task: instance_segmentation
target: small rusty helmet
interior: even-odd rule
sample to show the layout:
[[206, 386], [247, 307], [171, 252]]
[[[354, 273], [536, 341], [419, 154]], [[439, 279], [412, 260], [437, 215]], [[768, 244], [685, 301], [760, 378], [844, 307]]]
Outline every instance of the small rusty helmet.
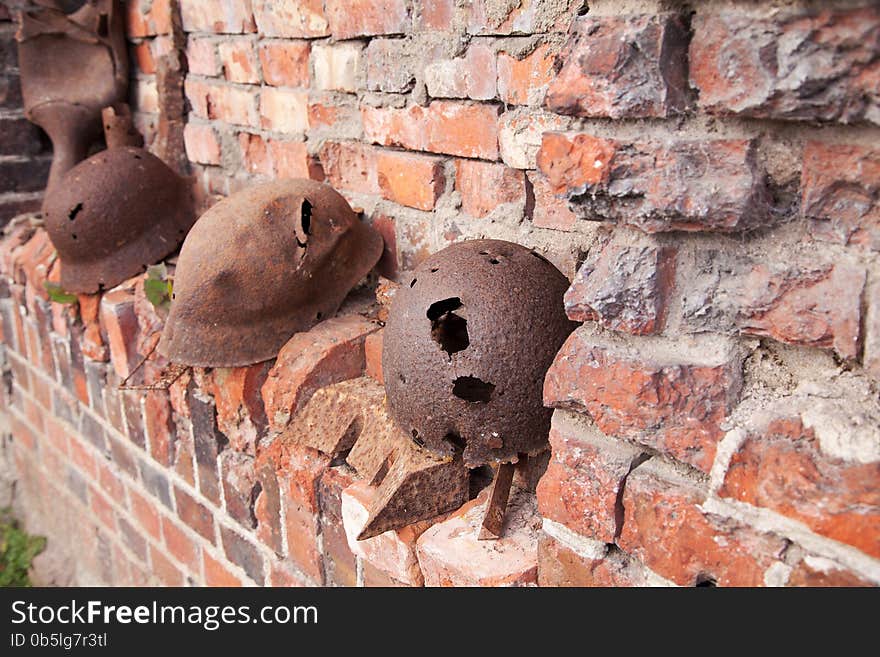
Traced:
[[544, 256], [517, 244], [496, 240], [476, 240], [457, 243], [429, 257], [402, 283], [392, 303], [384, 335], [382, 363], [390, 414], [399, 427], [418, 443], [441, 454], [450, 442], [464, 448], [464, 460], [468, 467], [516, 460], [519, 453], [535, 453], [546, 447], [551, 411], [542, 404], [543, 379], [556, 353], [576, 325], [566, 318], [562, 298], [570, 282]]
[[183, 240], [194, 220], [193, 204], [186, 182], [157, 157], [142, 149], [131, 147], [117, 147], [100, 152], [81, 162], [66, 173], [58, 185], [47, 193], [43, 207], [46, 229], [61, 261], [61, 285], [67, 292], [92, 293], [112, 287], [137, 274], [174, 251]]
[[273, 358], [294, 333], [304, 331], [336, 312], [349, 291], [372, 269], [382, 255], [383, 241], [379, 233], [362, 223], [343, 197], [328, 185], [305, 179], [275, 181], [250, 187], [223, 199], [201, 216], [184, 242], [176, 270], [173, 301], [158, 349], [173, 362], [201, 367], [230, 367], [247, 365]]

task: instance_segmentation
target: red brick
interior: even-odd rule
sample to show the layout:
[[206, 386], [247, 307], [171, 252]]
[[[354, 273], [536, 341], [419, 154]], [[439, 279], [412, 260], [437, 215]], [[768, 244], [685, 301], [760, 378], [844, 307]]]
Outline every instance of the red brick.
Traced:
[[545, 133], [537, 159], [537, 166], [553, 186], [555, 193], [567, 195], [580, 216], [593, 221], [611, 221], [633, 225], [647, 232], [679, 230], [692, 231], [709, 230], [729, 232], [767, 224], [769, 208], [769, 196], [753, 140], [719, 140], [622, 143], [582, 133]]
[[269, 154], [272, 160], [275, 178], [309, 178], [319, 180], [323, 179], [323, 174], [310, 155], [304, 142], [269, 140]]
[[860, 296], [865, 284], [865, 272], [861, 267], [840, 263], [832, 265], [805, 267], [793, 267], [780, 272], [758, 263], [741, 281], [732, 280], [738, 311], [736, 326], [744, 334], [770, 337], [781, 342], [833, 350], [843, 358], [854, 359], [858, 354], [861, 315]]
[[485, 511], [486, 492], [462, 507], [448, 518], [428, 528], [417, 540], [418, 557], [426, 586], [521, 586], [537, 583], [537, 546], [540, 524], [532, 494], [514, 490], [506, 511], [503, 537], [493, 541], [481, 541], [477, 539]]
[[390, 151], [379, 151], [376, 157], [376, 168], [379, 187], [384, 198], [409, 207], [429, 211], [433, 209], [437, 200], [443, 191], [445, 183], [443, 172], [443, 162], [440, 158]]
[[375, 588], [406, 587], [410, 585], [401, 582], [389, 576], [384, 572], [374, 567], [368, 562], [362, 562], [362, 583], [363, 587], [368, 588], [377, 587]]
[[381, 330], [368, 336], [365, 341], [366, 370], [366, 374], [374, 379], [381, 384], [383, 383], [382, 362], [383, 339], [382, 334]]
[[801, 181], [802, 197], [801, 207], [804, 217], [810, 221], [810, 231], [816, 239], [847, 245], [854, 245], [871, 251], [880, 251], [880, 150], [853, 144], [831, 144], [809, 140], [805, 146]]
[[45, 435], [49, 444], [50, 444], [63, 454], [67, 456], [69, 452], [68, 443], [68, 429], [55, 418], [50, 416], [46, 418], [45, 425]]
[[376, 149], [357, 142], [342, 142], [328, 141], [321, 145], [319, 157], [327, 182], [336, 188], [367, 194], [378, 194], [380, 190], [378, 178]]
[[228, 39], [218, 44], [218, 51], [225, 79], [230, 82], [251, 84], [260, 82], [260, 73], [259, 64], [253, 41], [246, 39], [240, 39], [232, 40]]
[[671, 247], [661, 247], [651, 244], [628, 245], [613, 241], [603, 247], [593, 249], [577, 274], [564, 299], [566, 312], [569, 318], [576, 321], [596, 321], [613, 330], [639, 335], [658, 333], [663, 327], [671, 289], [674, 283], [674, 265], [676, 250]]
[[261, 126], [265, 129], [287, 133], [304, 133], [308, 128], [308, 91], [280, 89], [273, 87], [263, 87], [260, 96], [260, 106]]
[[161, 521], [155, 502], [145, 497], [139, 491], [129, 487], [128, 492], [131, 510], [133, 516], [147, 535], [157, 542], [161, 541]]
[[475, 100], [491, 100], [497, 97], [497, 77], [496, 54], [494, 47], [481, 43], [475, 43], [468, 48], [464, 56], [453, 59], [441, 59], [428, 64], [423, 71], [428, 95], [435, 98], [469, 98]]
[[366, 72], [366, 86], [368, 90], [392, 93], [405, 93], [410, 91], [414, 85], [416, 74], [416, 64], [413, 56], [414, 42], [407, 39], [372, 39], [363, 53], [364, 65]]
[[48, 294], [45, 289], [44, 284], [47, 279], [50, 266], [56, 257], [54, 248], [45, 230], [37, 230], [30, 239], [13, 253], [12, 272], [16, 282], [27, 285], [30, 293], [43, 300], [48, 300]]
[[176, 427], [172, 417], [172, 411], [167, 394], [163, 391], [146, 391], [144, 403], [144, 424], [151, 457], [164, 466], [171, 466], [174, 462], [174, 458], [176, 434]]
[[133, 55], [134, 62], [140, 72], [151, 75], [155, 73], [155, 64], [149, 42], [142, 42], [131, 46], [131, 51]]
[[209, 76], [219, 76], [222, 72], [217, 52], [215, 40], [210, 38], [201, 38], [193, 36], [188, 36], [186, 52], [188, 69], [189, 74]]
[[180, 569], [161, 552], [155, 547], [151, 545], [150, 550], [151, 569], [153, 574], [163, 586], [171, 586], [178, 587], [184, 585], [184, 576]]
[[430, 2], [423, 3], [418, 25], [421, 29], [438, 30], [447, 30], [451, 28], [456, 5], [455, 0], [433, 0]]
[[538, 585], [544, 587], [624, 587], [645, 586], [647, 583], [639, 564], [623, 553], [603, 549], [603, 555], [586, 556], [561, 543], [554, 538], [542, 532], [538, 544]]
[[359, 70], [361, 66], [362, 45], [351, 43], [337, 43], [335, 44], [317, 44], [312, 48], [311, 57], [314, 74], [314, 87], [319, 90], [328, 91], [340, 91], [354, 93], [358, 87]]
[[257, 490], [257, 480], [253, 457], [233, 450], [224, 450], [220, 457], [222, 481], [226, 511], [234, 519], [247, 529], [255, 529], [252, 506], [255, 501]]
[[[188, 78], [185, 83], [185, 90], [187, 98], [191, 104], [193, 113], [199, 118], [223, 121], [230, 124], [254, 127], [261, 127], [260, 113], [257, 108], [257, 88], [244, 89], [219, 82], [212, 82]], [[263, 90], [261, 97], [265, 94], [267, 90]]]
[[686, 66], [687, 31], [682, 18], [673, 14], [585, 17], [575, 20], [570, 39], [560, 56], [563, 66], [548, 88], [545, 103], [547, 108], [559, 113], [588, 117], [632, 118], [643, 117], [664, 117], [684, 111], [688, 105], [688, 90]]
[[212, 556], [207, 550], [203, 550], [204, 572], [204, 577], [205, 585], [211, 587], [241, 587], [242, 583], [238, 575], [234, 574], [227, 566], [224, 562], [219, 561]]
[[[699, 90], [700, 105], [709, 113], [763, 118], [852, 122], [866, 120], [880, 124], [879, 104], [874, 93], [880, 83], [880, 61], [876, 56], [876, 43], [880, 21], [880, 11], [875, 5], [859, 8], [796, 9], [784, 12], [760, 13], [742, 7], [699, 13], [692, 23], [693, 36], [689, 54], [691, 83]], [[790, 48], [782, 44], [797, 44]]]
[[269, 581], [268, 585], [274, 587], [283, 587], [285, 588], [309, 586], [311, 583], [304, 579], [301, 574], [284, 562], [273, 562], [270, 565]]
[[547, 3], [540, 0], [522, 0], [516, 3], [506, 3], [499, 5], [491, 0], [471, 0], [466, 7], [467, 29], [470, 34], [490, 35], [527, 34], [549, 32], [565, 32], [572, 18], [583, 5], [581, 0], [564, 0], [560, 2]]
[[190, 161], [206, 164], [221, 164], [221, 148], [215, 129], [208, 125], [189, 123], [184, 127], [184, 138], [187, 155]]
[[771, 421], [763, 431], [751, 434], [733, 455], [718, 495], [768, 509], [800, 521], [817, 533], [854, 546], [873, 557], [880, 557], [880, 493], [876, 485], [880, 472], [880, 463], [848, 462], [823, 453], [813, 430], [805, 428], [799, 418], [779, 418]]
[[556, 53], [547, 45], [541, 45], [531, 53], [520, 59], [514, 57], [505, 52], [499, 53], [497, 66], [498, 74], [498, 95], [503, 102], [509, 105], [533, 105], [541, 103], [546, 92], [547, 87], [556, 76], [553, 69]]
[[410, 30], [410, 17], [406, 2], [402, 0], [325, 0], [325, 12], [333, 37], [338, 40], [349, 39], [356, 37], [389, 34], [402, 34]]
[[409, 150], [419, 150], [475, 158], [498, 160], [498, 123], [499, 107], [485, 104], [466, 104], [448, 101], [434, 101], [426, 109], [416, 105], [405, 109], [362, 107], [365, 138], [373, 142], [388, 146], [399, 146]]
[[534, 206], [532, 210], [532, 222], [536, 227], [562, 231], [570, 231], [574, 229], [578, 217], [569, 209], [567, 201], [555, 195], [551, 186], [544, 176], [536, 172], [528, 172], [527, 177], [531, 185], [534, 199]]
[[525, 196], [525, 175], [523, 171], [506, 167], [504, 164], [483, 162], [471, 160], [457, 160], [455, 164], [456, 172], [455, 185], [461, 196], [463, 212], [477, 218], [484, 217], [503, 204], [524, 202]]
[[199, 572], [199, 565], [198, 560], [200, 547], [176, 524], [175, 521], [165, 516], [162, 516], [162, 530], [166, 548], [171, 555], [188, 569], [192, 572]]
[[629, 471], [644, 457], [644, 452], [627, 443], [605, 437], [586, 421], [570, 416], [564, 416], [557, 412], [554, 416], [550, 436], [552, 459], [537, 488], [538, 509], [542, 517], [561, 523], [579, 534], [606, 543], [613, 543], [620, 529], [618, 499]]
[[618, 542], [621, 548], [658, 574], [682, 586], [691, 586], [713, 582], [721, 586], [763, 586], [765, 573], [785, 551], [786, 542], [782, 539], [717, 519], [702, 512], [699, 506], [705, 498], [705, 492], [700, 486], [678, 475], [670, 468], [649, 461], [635, 469], [627, 479], [623, 499], [625, 514], [622, 532]]
[[371, 226], [382, 236], [384, 244], [382, 256], [376, 266], [376, 271], [383, 277], [387, 279], [395, 279], [398, 271], [398, 252], [396, 234], [396, 219], [382, 212], [375, 212], [372, 216]]
[[72, 438], [69, 442], [71, 462], [81, 469], [89, 478], [93, 480], [97, 479], [97, 463], [92, 451], [91, 447], [82, 442], [78, 439]]
[[125, 507], [125, 489], [124, 485], [119, 477], [110, 466], [104, 463], [99, 463], [98, 467], [99, 473], [99, 481], [101, 489], [112, 499], [116, 501], [121, 506]]
[[700, 349], [698, 345], [681, 339], [673, 342], [626, 344], [610, 337], [598, 337], [584, 327], [574, 332], [562, 347], [545, 378], [544, 405], [587, 412], [605, 434], [633, 439], [708, 472], [711, 467], [718, 442], [723, 434], [722, 426], [730, 414], [741, 388], [741, 364], [736, 352], [723, 343]]
[[169, 33], [171, 29], [171, 21], [170, 0], [154, 0], [150, 3], [143, 0], [133, 0], [125, 4], [125, 13], [126, 32], [129, 37], [143, 37]]
[[180, 4], [183, 29], [188, 32], [242, 33], [251, 32], [255, 29], [251, 6], [251, 0], [187, 0]]
[[310, 46], [308, 42], [262, 42], [259, 48], [259, 55], [264, 79], [266, 84], [277, 86], [305, 87], [309, 85], [309, 62]]
[[229, 438], [231, 448], [238, 452], [247, 452], [253, 456], [258, 433], [265, 424], [265, 414], [260, 389], [266, 378], [270, 367], [270, 363], [259, 363], [252, 366], [236, 368], [218, 368], [213, 370], [205, 386], [215, 401], [218, 428]]
[[265, 583], [264, 562], [262, 554], [251, 541], [227, 527], [221, 526], [221, 534], [224, 551], [229, 560], [244, 570], [249, 578], [261, 586]]
[[328, 23], [324, 13], [324, 0], [252, 0], [253, 8], [258, 31], [262, 36], [273, 37], [308, 38], [322, 37], [330, 34]]
[[92, 512], [99, 521], [112, 531], [116, 528], [115, 517], [115, 510], [108, 500], [104, 496], [93, 487], [89, 487], [89, 493], [90, 507]]
[[786, 585], [792, 587], [859, 587], [876, 586], [876, 583], [867, 580], [857, 574], [826, 559], [808, 556], [793, 569], [790, 574]]
[[174, 492], [178, 515], [187, 525], [207, 540], [213, 543], [215, 539], [214, 522], [214, 514], [203, 504], [186, 492], [179, 488], [175, 487]]
[[275, 463], [270, 460], [266, 461], [261, 459], [254, 467], [261, 489], [254, 502], [253, 509], [257, 524], [255, 533], [258, 539], [273, 550], [276, 554], [280, 554], [284, 551], [281, 517], [281, 511], [280, 488], [276, 473]]
[[349, 547], [342, 515], [342, 491], [356, 481], [356, 473], [345, 465], [328, 468], [323, 474], [318, 485], [321, 525], [322, 547], [325, 574], [324, 585], [357, 586], [357, 559]]
[[260, 135], [244, 132], [238, 134], [238, 139], [242, 163], [245, 169], [250, 173], [270, 177], [273, 173], [273, 164], [269, 155], [268, 144], [266, 140]]

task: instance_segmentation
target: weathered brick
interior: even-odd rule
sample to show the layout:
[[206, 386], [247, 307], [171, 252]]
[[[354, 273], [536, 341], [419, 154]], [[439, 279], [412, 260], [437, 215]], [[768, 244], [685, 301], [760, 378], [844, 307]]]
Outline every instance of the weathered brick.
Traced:
[[190, 36], [187, 41], [186, 54], [187, 58], [188, 72], [195, 75], [214, 76], [219, 76], [222, 72], [217, 52], [215, 39], [209, 38]]
[[221, 161], [221, 148], [215, 129], [208, 125], [189, 123], [184, 127], [184, 138], [187, 155], [191, 161], [206, 164], [218, 165]]
[[435, 98], [469, 98], [475, 100], [491, 100], [497, 97], [497, 77], [496, 52], [492, 46], [481, 43], [475, 43], [468, 48], [464, 56], [453, 59], [440, 59], [425, 66], [424, 75], [428, 95]]
[[172, 411], [167, 394], [163, 391], [147, 391], [144, 401], [144, 426], [151, 456], [159, 463], [165, 466], [171, 466], [174, 462], [176, 434], [176, 429], [172, 415]]
[[366, 71], [366, 88], [371, 91], [379, 91], [393, 93], [405, 93], [411, 90], [415, 82], [417, 64], [413, 54], [414, 42], [404, 39], [372, 39], [363, 53], [364, 67]]
[[[187, 78], [185, 85], [186, 96], [190, 103], [194, 114], [199, 118], [223, 121], [230, 124], [255, 127], [260, 127], [260, 114], [257, 107], [257, 89], [236, 87], [228, 84]], [[269, 90], [264, 89], [261, 95], [262, 99]]]
[[802, 199], [801, 207], [804, 217], [809, 220], [811, 233], [817, 239], [847, 245], [854, 245], [873, 251], [880, 251], [880, 150], [854, 144], [831, 144], [810, 140], [805, 146], [801, 181]]
[[284, 550], [281, 520], [281, 507], [279, 483], [276, 474], [275, 464], [270, 461], [255, 464], [255, 471], [259, 482], [260, 490], [254, 502], [253, 509], [254, 517], [257, 521], [256, 532], [257, 538], [272, 549], [277, 554], [281, 554]]
[[876, 586], [876, 583], [868, 581], [859, 575], [827, 559], [808, 555], [790, 573], [786, 586], [795, 587], [857, 587]]
[[[149, 464], [145, 460], [137, 459], [137, 469], [140, 473], [140, 477], [145, 489], [153, 496], [159, 500], [168, 510], [172, 508], [170, 487], [168, 479], [165, 473]], [[123, 469], [128, 469], [122, 460], [118, 461]]]
[[324, 472], [319, 483], [318, 492], [321, 520], [322, 550], [324, 555], [325, 583], [343, 586], [355, 586], [357, 581], [357, 569], [356, 558], [349, 547], [344, 527], [342, 513], [342, 491], [355, 481], [354, 471], [343, 465], [329, 468]]
[[218, 430], [215, 406], [191, 390], [187, 397], [191, 411], [193, 439], [193, 450], [195, 458], [199, 491], [216, 505], [220, 504], [220, 482], [218, 472], [217, 458], [227, 442], [226, 437]]
[[262, 42], [259, 47], [259, 55], [264, 79], [267, 84], [275, 86], [284, 86], [303, 87], [309, 85], [309, 64], [310, 46], [308, 42], [291, 42]]
[[867, 308], [865, 320], [865, 338], [863, 362], [865, 369], [876, 378], [880, 380], [880, 283], [875, 281], [869, 287], [865, 295], [867, 303]]
[[485, 104], [466, 104], [448, 101], [434, 101], [428, 107], [414, 106], [405, 109], [361, 107], [365, 138], [370, 141], [387, 146], [398, 146], [411, 150], [417, 150], [491, 160], [498, 160], [498, 123], [499, 107]]
[[273, 164], [274, 175], [278, 178], [309, 178], [319, 180], [324, 179], [320, 168], [309, 154], [305, 142], [278, 140], [270, 140], [268, 144], [269, 154]]
[[729, 415], [741, 389], [741, 363], [737, 351], [725, 342], [692, 342], [687, 339], [649, 341], [645, 338], [637, 344], [629, 345], [612, 336], [600, 337], [584, 326], [571, 335], [561, 349], [545, 378], [544, 391], [545, 405], [588, 413], [605, 434], [633, 439], [708, 472], [712, 464], [718, 442], [723, 434], [721, 426]]
[[874, 91], [880, 82], [880, 60], [877, 56], [877, 42], [880, 37], [880, 11], [875, 5], [859, 8], [796, 9], [760, 15], [745, 8], [698, 13], [692, 24], [693, 34], [689, 55], [691, 83], [699, 90], [701, 107], [710, 113], [780, 119], [837, 121], [846, 123], [866, 120], [880, 125], [880, 103]]
[[536, 172], [527, 172], [527, 178], [532, 187], [532, 192], [534, 200], [534, 206], [532, 210], [532, 222], [536, 227], [562, 231], [570, 231], [574, 229], [577, 217], [569, 208], [566, 200], [556, 196], [551, 186], [544, 176]]
[[143, 0], [133, 0], [125, 4], [125, 16], [126, 34], [130, 37], [140, 37], [153, 36], [170, 32], [171, 28], [171, 21], [170, 0], [154, 0], [150, 2]]
[[178, 516], [191, 528], [209, 541], [213, 543], [215, 539], [214, 526], [214, 515], [207, 507], [181, 488], [175, 487], [174, 492]]
[[264, 36], [275, 37], [306, 38], [312, 38], [328, 36], [330, 32], [328, 23], [324, 13], [324, 0], [252, 0], [254, 15], [259, 33]]
[[253, 505], [259, 491], [253, 457], [236, 451], [226, 450], [220, 457], [222, 478], [226, 511], [231, 517], [247, 529], [256, 529], [256, 519], [253, 513]]
[[534, 498], [531, 494], [514, 490], [511, 495], [506, 512], [504, 535], [495, 541], [481, 541], [477, 539], [485, 511], [486, 492], [462, 507], [448, 518], [428, 528], [417, 540], [418, 557], [426, 586], [519, 586], [537, 583], [537, 545], [540, 526]]
[[443, 162], [441, 158], [383, 150], [376, 153], [376, 169], [378, 185], [383, 197], [400, 204], [422, 210], [429, 211], [433, 209], [437, 200], [444, 190], [445, 182], [443, 171]]
[[182, 22], [184, 30], [188, 32], [244, 33], [254, 31], [254, 19], [251, 7], [251, 0], [187, 0], [180, 4]]
[[705, 498], [705, 491], [697, 484], [679, 475], [670, 468], [651, 460], [635, 469], [627, 479], [623, 499], [625, 518], [618, 543], [623, 550], [642, 561], [654, 572], [682, 586], [717, 584], [723, 586], [764, 586], [764, 574], [780, 558], [787, 544], [782, 538], [756, 532], [750, 528], [734, 524], [703, 513], [699, 506]]
[[253, 84], [261, 81], [259, 64], [253, 41], [249, 39], [228, 39], [218, 44], [218, 51], [225, 79], [231, 82]]
[[43, 149], [40, 139], [38, 130], [34, 124], [22, 117], [0, 117], [0, 155], [13, 155], [26, 156], [38, 153]]
[[456, 5], [455, 0], [434, 0], [423, 4], [417, 25], [420, 29], [439, 30], [446, 30], [451, 27]]
[[212, 587], [241, 587], [242, 583], [238, 575], [234, 574], [224, 563], [214, 558], [207, 550], [203, 550], [204, 574], [204, 580], [206, 585]]
[[143, 73], [152, 75], [156, 72], [154, 59], [151, 50], [149, 42], [140, 42], [142, 43], [130, 45], [130, 52], [138, 70]]
[[583, 1], [573, 0], [564, 0], [560, 2], [545, 2], [541, 0], [522, 0], [517, 3], [508, 2], [500, 5], [489, 0], [473, 0], [466, 5], [467, 30], [470, 34], [491, 35], [526, 34], [549, 32], [565, 32], [572, 18], [583, 5]]
[[802, 522], [817, 533], [851, 545], [874, 557], [880, 556], [880, 494], [876, 486], [880, 471], [880, 462], [849, 462], [824, 453], [814, 431], [806, 428], [798, 417], [773, 419], [762, 431], [749, 435], [732, 457], [718, 495], [769, 509]]
[[260, 585], [264, 584], [263, 558], [256, 546], [247, 539], [227, 527], [221, 526], [221, 532], [223, 545], [226, 556], [231, 561], [243, 569], [250, 578]]
[[244, 167], [249, 173], [266, 176], [272, 176], [274, 168], [269, 152], [267, 141], [261, 135], [244, 132], [240, 132], [238, 138], [241, 161]]
[[565, 194], [571, 202], [571, 206], [583, 219], [625, 223], [649, 232], [677, 230], [695, 231], [706, 230], [729, 232], [758, 227], [769, 221], [769, 196], [764, 175], [757, 160], [755, 142], [751, 140], [678, 141], [670, 143], [636, 142], [625, 144], [583, 133], [545, 133], [537, 159], [538, 168], [545, 174], [557, 194]]
[[646, 586], [646, 580], [639, 564], [623, 552], [604, 547], [596, 554], [583, 554], [562, 543], [553, 537], [541, 532], [538, 545], [538, 585], [544, 587], [623, 587]]
[[88, 494], [91, 511], [103, 525], [112, 531], [116, 528], [116, 516], [114, 508], [104, 496], [93, 487], [90, 486]]
[[502, 204], [523, 203], [525, 196], [525, 175], [523, 171], [512, 169], [500, 163], [493, 163], [470, 160], [457, 160], [455, 164], [455, 186], [461, 197], [463, 211], [473, 217], [480, 218], [485, 217]]
[[321, 163], [326, 181], [335, 188], [368, 194], [376, 194], [380, 192], [377, 167], [377, 150], [371, 147], [357, 142], [347, 142], [327, 141], [322, 144], [319, 154], [319, 159]]
[[263, 128], [284, 133], [304, 133], [308, 128], [308, 95], [307, 91], [281, 89], [273, 87], [263, 87], [260, 96], [260, 108], [261, 124]]
[[401, 34], [409, 30], [411, 20], [407, 4], [404, 0], [325, 0], [325, 12], [333, 37], [338, 40], [350, 39], [355, 37], [391, 34]]
[[684, 111], [688, 107], [687, 63], [687, 31], [682, 18], [675, 14], [643, 15], [585, 17], [575, 20], [570, 39], [560, 57], [565, 64], [549, 86], [545, 102], [547, 108], [560, 113], [588, 117], [633, 118], [638, 117], [664, 117]]
[[146, 561], [147, 557], [147, 544], [146, 540], [134, 526], [125, 518], [121, 516], [117, 519], [120, 534], [126, 546], [142, 561]]
[[553, 68], [556, 54], [549, 45], [542, 45], [527, 55], [521, 58], [517, 58], [505, 52], [499, 53], [497, 65], [498, 81], [498, 96], [505, 103], [509, 105], [536, 105], [542, 102], [548, 86], [555, 77]]
[[177, 587], [184, 585], [184, 576], [180, 569], [157, 548], [150, 544], [150, 557], [151, 569], [153, 576], [157, 578], [161, 585]]
[[622, 521], [619, 500], [626, 478], [630, 471], [646, 454], [628, 443], [605, 437], [588, 422], [573, 415], [567, 416], [558, 411], [554, 414], [550, 437], [552, 457], [546, 472], [539, 482], [537, 490], [538, 510], [542, 517], [561, 523], [579, 534], [607, 543], [613, 543], [620, 530]]
[[593, 250], [578, 272], [564, 299], [566, 312], [569, 318], [576, 321], [597, 321], [608, 328], [637, 335], [656, 333], [662, 329], [671, 288], [673, 284], [675, 249], [648, 244], [629, 245], [613, 241], [602, 247]]
[[132, 487], [128, 487], [128, 496], [132, 514], [145, 533], [153, 539], [157, 541], [161, 541], [161, 518], [154, 503]]
[[311, 51], [311, 59], [314, 72], [314, 85], [318, 90], [353, 92], [357, 91], [362, 47], [354, 44], [343, 43], [330, 45], [314, 45]]
[[382, 361], [383, 341], [383, 332], [381, 330], [368, 336], [365, 341], [365, 350], [366, 364], [365, 373], [381, 384], [383, 383]]

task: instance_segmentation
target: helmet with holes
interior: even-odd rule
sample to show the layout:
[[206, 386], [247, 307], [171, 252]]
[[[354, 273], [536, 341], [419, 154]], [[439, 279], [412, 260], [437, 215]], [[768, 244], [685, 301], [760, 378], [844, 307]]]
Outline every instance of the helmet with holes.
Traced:
[[181, 243], [194, 220], [193, 202], [186, 182], [157, 157], [142, 149], [131, 147], [117, 147], [100, 152], [74, 166], [47, 195], [43, 207], [46, 229], [61, 261], [61, 286], [68, 292], [91, 293], [110, 288], [143, 271], [174, 251]]
[[361, 222], [344, 198], [329, 185], [303, 179], [277, 181], [253, 186], [229, 196], [201, 216], [184, 242], [176, 269], [172, 304], [158, 349], [173, 362], [196, 366], [242, 366], [273, 358], [294, 333], [304, 331], [336, 312], [347, 294], [377, 263], [384, 247], [380, 234]]
[[399, 427], [417, 443], [441, 454], [450, 443], [464, 449], [464, 462], [470, 467], [516, 460], [519, 454], [533, 454], [546, 448], [551, 411], [542, 404], [543, 379], [556, 353], [576, 325], [566, 318], [562, 301], [569, 280], [540, 254], [516, 244], [497, 240], [475, 240], [455, 244], [429, 257], [404, 280], [394, 298], [385, 330], [382, 363], [390, 414]]

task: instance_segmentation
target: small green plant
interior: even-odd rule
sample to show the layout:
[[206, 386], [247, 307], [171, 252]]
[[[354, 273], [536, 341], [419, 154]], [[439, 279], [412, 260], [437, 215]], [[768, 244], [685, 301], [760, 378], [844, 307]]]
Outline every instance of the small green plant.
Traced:
[[28, 575], [28, 571], [35, 556], [42, 552], [46, 544], [46, 537], [36, 536], [31, 536], [21, 529], [16, 521], [12, 516], [10, 508], [2, 508], [0, 512], [0, 587], [27, 587], [31, 585]]
[[166, 265], [161, 263], [147, 268], [147, 277], [144, 283], [144, 288], [145, 294], [150, 303], [156, 307], [165, 310], [169, 310], [173, 291], [173, 282], [169, 279]]
[[44, 281], [44, 287], [48, 294], [51, 301], [63, 304], [74, 304], [78, 302], [78, 297], [74, 294], [65, 291], [58, 282]]

